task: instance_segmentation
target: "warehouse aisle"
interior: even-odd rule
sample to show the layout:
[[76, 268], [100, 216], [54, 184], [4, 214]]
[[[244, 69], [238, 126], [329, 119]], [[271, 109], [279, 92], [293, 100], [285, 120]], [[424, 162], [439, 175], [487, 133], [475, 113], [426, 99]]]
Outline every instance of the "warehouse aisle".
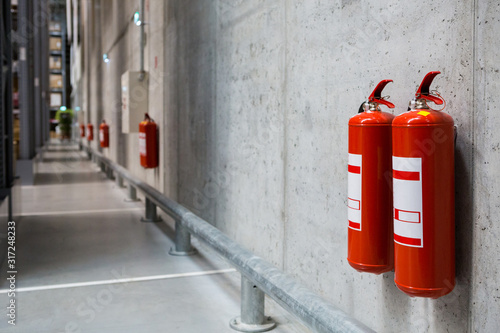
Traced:
[[[9, 326], [6, 320], [0, 320], [0, 332], [156, 332], [205, 333], [235, 332], [228, 327], [229, 320], [239, 313], [239, 273], [195, 240], [193, 244], [199, 251], [199, 255], [188, 257], [173, 257], [168, 254], [173, 238], [172, 222], [144, 223], [139, 221], [144, 211], [143, 201], [126, 203], [127, 191], [108, 179], [76, 146], [51, 145], [44, 154], [34, 186], [22, 186], [22, 215], [16, 222], [16, 267], [16, 327]], [[302, 328], [290, 322], [282, 310], [269, 302], [270, 313], [281, 324], [274, 332], [303, 332]], [[8, 306], [6, 260], [1, 271], [0, 298], [2, 307]]]

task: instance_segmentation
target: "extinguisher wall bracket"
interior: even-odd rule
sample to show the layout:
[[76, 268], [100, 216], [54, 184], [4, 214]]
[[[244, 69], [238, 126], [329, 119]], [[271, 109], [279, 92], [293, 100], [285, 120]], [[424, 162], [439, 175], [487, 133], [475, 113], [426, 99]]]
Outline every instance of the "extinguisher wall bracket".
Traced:
[[385, 99], [389, 97], [382, 97], [382, 92], [385, 87], [388, 83], [393, 82], [393, 80], [386, 79], [388, 80], [384, 80], [380, 81], [369, 97], [368, 102], [380, 104], [384, 105], [390, 108], [394, 108], [396, 106], [395, 105], [387, 100]]
[[433, 95], [429, 89], [432, 82], [437, 75], [441, 73], [440, 71], [431, 71], [425, 76], [417, 91], [415, 95], [416, 99], [424, 99], [428, 101], [432, 102], [438, 105], [442, 105], [445, 101], [443, 99], [437, 96]]

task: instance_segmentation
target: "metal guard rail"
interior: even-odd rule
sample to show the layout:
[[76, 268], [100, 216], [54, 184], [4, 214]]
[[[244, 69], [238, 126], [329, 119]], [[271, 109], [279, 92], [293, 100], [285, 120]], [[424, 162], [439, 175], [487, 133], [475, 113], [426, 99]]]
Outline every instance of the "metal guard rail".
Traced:
[[[175, 238], [176, 250], [187, 255], [193, 253], [190, 243], [190, 234], [205, 242], [219, 254], [231, 263], [244, 277], [288, 311], [315, 332], [325, 333], [336, 332], [374, 332], [374, 331], [324, 300], [306, 287], [296, 281], [288, 274], [281, 271], [268, 262], [238, 244], [219, 230], [178, 203], [166, 197], [156, 189], [134, 176], [126, 169], [91, 148], [87, 148], [87, 153], [116, 172], [118, 177], [125, 179], [128, 183], [141, 191], [145, 196], [147, 201], [149, 200], [175, 220], [176, 233]], [[242, 299], [242, 318], [243, 314], [245, 300]], [[262, 313], [264, 299], [262, 294]], [[148, 201], [145, 208], [148, 209]], [[244, 297], [244, 293], [242, 289], [242, 297]], [[250, 328], [247, 332], [253, 332]], [[242, 288], [244, 284], [242, 278]]]

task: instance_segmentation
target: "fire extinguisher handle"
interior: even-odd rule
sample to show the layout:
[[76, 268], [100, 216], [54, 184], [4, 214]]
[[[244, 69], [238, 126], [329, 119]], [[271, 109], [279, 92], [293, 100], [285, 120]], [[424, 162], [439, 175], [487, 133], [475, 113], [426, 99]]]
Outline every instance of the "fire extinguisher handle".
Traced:
[[380, 81], [371, 94], [368, 99], [369, 102], [372, 102], [385, 105], [390, 108], [394, 108], [395, 106], [394, 104], [386, 100], [382, 97], [382, 92], [385, 87], [388, 83], [393, 82], [393, 80], [392, 80], [386, 79], [388, 80], [384, 80]]
[[386, 105], [387, 107], [391, 108], [395, 108], [395, 105], [392, 103], [386, 100], [382, 99], [374, 99], [373, 102], [380, 104]]
[[442, 105], [444, 102], [441, 98], [431, 95], [422, 95], [417, 98], [419, 98], [424, 99], [432, 102], [438, 105]]
[[438, 105], [441, 105], [445, 102], [439, 97], [435, 96], [431, 94], [429, 89], [432, 82], [437, 75], [441, 73], [440, 71], [432, 71], [428, 73], [427, 73], [419, 87], [415, 95], [417, 99], [424, 99], [432, 102]]

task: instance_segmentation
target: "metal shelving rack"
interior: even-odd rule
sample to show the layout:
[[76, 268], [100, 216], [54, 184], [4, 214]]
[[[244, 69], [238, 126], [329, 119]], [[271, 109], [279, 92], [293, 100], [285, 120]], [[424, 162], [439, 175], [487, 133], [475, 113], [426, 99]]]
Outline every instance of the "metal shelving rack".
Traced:
[[[0, 200], [9, 195], [14, 180], [13, 163], [13, 125], [12, 102], [12, 42], [6, 37], [10, 34], [11, 28], [11, 1], [3, 0], [0, 6], [0, 53], [2, 65], [0, 72], [0, 84], [1, 88], [0, 97], [0, 138], [3, 138], [0, 141]], [[8, 215], [13, 215], [10, 211]]]
[[17, 60], [19, 96], [19, 154], [16, 164], [16, 173], [20, 176], [22, 184], [28, 185], [33, 184], [36, 170], [36, 156], [49, 137], [49, 109], [47, 104], [49, 91], [48, 85], [49, 81], [48, 65], [44, 62], [48, 62], [48, 43], [49, 39], [47, 25], [49, 12], [47, 2], [43, 0], [17, 0], [17, 26], [12, 35], [17, 52]]
[[[68, 49], [67, 44], [67, 36], [66, 32], [65, 11], [64, 3], [56, 1], [51, 1], [51, 22], [57, 22], [60, 26], [60, 31], [49, 30], [49, 37], [57, 37], [61, 38], [61, 50], [50, 50], [50, 57], [56, 56], [61, 57], [61, 68], [56, 70], [54, 69], [50, 69], [50, 74], [57, 74], [62, 75], [62, 88], [50, 88], [50, 93], [59, 93], [62, 95], [61, 102], [61, 106], [69, 107], [68, 102], [68, 75], [67, 77], [69, 59], [67, 53]], [[50, 119], [52, 123], [59, 108], [50, 106]], [[50, 128], [54, 130], [55, 124]]]
[[[61, 27], [61, 31], [49, 31], [49, 37], [57, 37], [61, 38], [61, 50], [59, 51], [54, 50], [50, 50], [50, 57], [56, 56], [61, 57], [61, 70], [54, 70], [50, 69], [50, 74], [58, 74], [62, 75], [62, 81], [65, 82], [65, 57], [64, 52], [65, 44], [65, 35], [63, 32], [63, 26], [62, 22], [59, 22]], [[50, 87], [50, 93], [62, 93], [62, 105], [66, 105], [66, 96], [64, 87], [65, 86], [63, 82], [63, 88], [54, 88]], [[51, 116], [51, 120], [54, 119], [56, 113], [59, 108], [50, 106]]]

